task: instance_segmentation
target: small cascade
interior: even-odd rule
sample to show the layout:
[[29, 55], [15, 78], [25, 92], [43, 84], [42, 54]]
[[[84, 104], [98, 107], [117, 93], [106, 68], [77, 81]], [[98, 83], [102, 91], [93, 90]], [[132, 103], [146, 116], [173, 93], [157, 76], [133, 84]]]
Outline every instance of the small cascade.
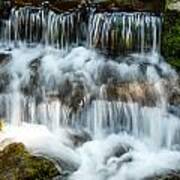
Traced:
[[0, 40], [6, 44], [8, 43], [10, 44], [13, 42], [16, 46], [22, 43], [27, 44], [25, 43], [34, 44], [41, 43], [47, 46], [53, 46], [57, 48], [67, 48], [71, 44], [77, 44], [79, 39], [79, 35], [78, 30], [81, 21], [79, 12], [68, 12], [57, 14], [55, 12], [42, 8], [22, 7], [20, 8], [14, 8], [11, 10], [10, 19], [2, 21], [1, 36], [2, 40]]
[[[161, 108], [156, 107], [152, 108], [148, 107], [142, 107], [135, 103], [125, 103], [116, 101], [112, 101], [98, 100], [94, 101], [80, 112], [78, 113], [74, 113], [70, 115], [71, 109], [66, 106], [60, 101], [58, 99], [54, 100], [51, 99], [37, 104], [36, 99], [32, 98], [26, 98], [22, 96], [13, 98], [14, 93], [13, 95], [1, 95], [0, 99], [1, 105], [1, 117], [2, 115], [2, 109], [4, 114], [3, 118], [6, 118], [9, 123], [15, 126], [19, 126], [23, 123], [36, 124], [40, 124], [45, 126], [49, 128], [53, 132], [63, 127], [65, 128], [69, 127], [76, 130], [80, 129], [88, 132], [95, 135], [116, 133], [121, 132], [127, 133], [137, 138], [142, 139], [148, 139], [158, 147], [163, 147], [172, 148], [180, 145], [179, 141], [180, 135], [180, 123], [178, 117], [163, 111]], [[156, 118], [154, 118], [154, 114], [156, 114]], [[171, 119], [169, 122], [169, 117]]]
[[120, 53], [127, 52], [125, 53], [138, 52], [144, 52], [155, 51], [159, 52], [160, 48], [161, 32], [161, 18], [148, 13], [126, 13], [124, 12], [110, 13], [104, 12], [106, 13], [95, 13], [90, 16], [89, 25], [90, 37], [89, 42], [92, 47], [99, 47], [102, 49], [112, 51], [113, 53], [122, 52]]
[[141, 53], [154, 51], [158, 52], [160, 51], [161, 29], [161, 17], [153, 14], [140, 12], [130, 13], [118, 12], [106, 13], [108, 12], [101, 13], [93, 11], [95, 10], [86, 11], [86, 13], [78, 11], [66, 11], [58, 14], [50, 10], [43, 8], [22, 7], [20, 8], [13, 8], [11, 12], [9, 20], [5, 20], [2, 22], [1, 33], [2, 42], [6, 44], [12, 42], [16, 45], [23, 43], [35, 44], [40, 43], [58, 48], [66, 48], [66, 49], [74, 44], [78, 45], [84, 43], [88, 47], [98, 48], [109, 53], [114, 54], [122, 53], [141, 52]]
[[[6, 83], [0, 82], [1, 87], [0, 104], [1, 102], [0, 116], [5, 119], [11, 124], [18, 126], [25, 122], [32, 124], [43, 124], [53, 131], [61, 127], [70, 127], [74, 129], [83, 129], [94, 135], [110, 133], [127, 132], [139, 138], [146, 137], [156, 142], [158, 146], [163, 146], [170, 147], [178, 142], [180, 130], [180, 124], [178, 117], [168, 114], [169, 98], [172, 87], [176, 82], [176, 74], [170, 67], [163, 62], [156, 53], [150, 56], [138, 55], [133, 55], [127, 58], [121, 58], [116, 61], [109, 59], [108, 60], [91, 50], [81, 47], [75, 48], [70, 52], [63, 52], [53, 48], [49, 48], [45, 49], [41, 46], [35, 48], [17, 48], [10, 51], [6, 50], [5, 53], [9, 53], [9, 62], [1, 67], [2, 77], [7, 77]], [[157, 117], [155, 125], [152, 112], [156, 113]], [[167, 121], [170, 115], [172, 121]], [[155, 137], [158, 132], [158, 139]], [[162, 123], [161, 119], [164, 119]]]

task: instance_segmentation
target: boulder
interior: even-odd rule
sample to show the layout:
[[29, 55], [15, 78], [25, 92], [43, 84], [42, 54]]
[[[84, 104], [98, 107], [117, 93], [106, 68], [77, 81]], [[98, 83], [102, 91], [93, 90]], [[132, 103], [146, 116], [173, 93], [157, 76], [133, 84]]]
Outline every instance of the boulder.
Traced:
[[20, 143], [15, 143], [8, 145], [1, 151], [0, 152], [0, 179], [3, 180], [20, 180], [31, 179], [46, 180], [50, 180], [59, 175], [60, 173], [53, 163], [53, 162], [42, 157], [39, 157], [31, 155], [26, 149], [24, 145]]

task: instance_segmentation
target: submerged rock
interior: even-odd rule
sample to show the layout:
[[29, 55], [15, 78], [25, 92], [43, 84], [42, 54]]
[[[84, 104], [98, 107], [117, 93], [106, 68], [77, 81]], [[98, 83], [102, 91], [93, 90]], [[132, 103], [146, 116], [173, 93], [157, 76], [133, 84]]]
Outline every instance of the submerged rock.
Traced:
[[5, 64], [9, 63], [11, 56], [9, 54], [1, 53], [0, 54], [0, 64], [1, 66]]
[[92, 138], [89, 133], [85, 131], [81, 131], [77, 132], [71, 131], [73, 132], [69, 132], [69, 136], [71, 140], [72, 141], [74, 146], [77, 147], [82, 146], [85, 142], [93, 140], [92, 139]]
[[117, 146], [112, 148], [112, 149], [107, 155], [104, 162], [106, 164], [110, 164], [114, 162], [114, 161], [121, 160], [120, 163], [121, 164], [125, 162], [130, 162], [132, 161], [131, 157], [130, 159], [128, 155], [128, 158], [122, 159], [121, 158], [125, 155], [131, 150], [132, 150], [132, 147], [130, 145], [126, 144], [121, 143], [123, 144], [118, 144]]
[[14, 143], [7, 146], [2, 150], [4, 151], [0, 151], [0, 179], [3, 180], [22, 180], [29, 179], [48, 180], [52, 179], [60, 174], [58, 170], [52, 162], [42, 157], [37, 157], [32, 155], [28, 152], [23, 144], [19, 143]]

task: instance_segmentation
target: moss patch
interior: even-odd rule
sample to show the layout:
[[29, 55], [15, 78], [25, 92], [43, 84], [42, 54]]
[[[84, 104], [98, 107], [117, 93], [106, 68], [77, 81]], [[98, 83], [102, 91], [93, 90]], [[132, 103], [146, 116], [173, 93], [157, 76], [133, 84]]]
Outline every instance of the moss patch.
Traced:
[[3, 180], [37, 180], [50, 180], [54, 177], [58, 175], [59, 175], [59, 173], [57, 169], [54, 165], [53, 163], [46, 159], [41, 157], [32, 156], [26, 149], [24, 145], [20, 143], [14, 143], [5, 147], [3, 151], [0, 152], [0, 179]]
[[178, 59], [174, 59], [176, 58], [172, 59], [169, 59], [167, 62], [173, 67], [179, 71], [180, 69], [180, 58]]
[[167, 11], [165, 14], [164, 21], [162, 45], [162, 52], [167, 61], [168, 62], [179, 70], [180, 70], [180, 13], [176, 11]]

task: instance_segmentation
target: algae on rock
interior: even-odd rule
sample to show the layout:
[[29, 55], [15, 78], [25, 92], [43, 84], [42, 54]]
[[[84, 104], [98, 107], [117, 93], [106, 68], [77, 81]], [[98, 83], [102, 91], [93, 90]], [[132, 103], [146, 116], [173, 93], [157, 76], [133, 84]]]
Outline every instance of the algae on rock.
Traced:
[[7, 146], [2, 150], [4, 151], [0, 151], [0, 179], [3, 180], [26, 180], [30, 179], [36, 180], [34, 179], [43, 180], [50, 180], [59, 175], [59, 172], [55, 166], [52, 162], [46, 159], [41, 157], [37, 157], [30, 154], [22, 143], [14, 143]]

